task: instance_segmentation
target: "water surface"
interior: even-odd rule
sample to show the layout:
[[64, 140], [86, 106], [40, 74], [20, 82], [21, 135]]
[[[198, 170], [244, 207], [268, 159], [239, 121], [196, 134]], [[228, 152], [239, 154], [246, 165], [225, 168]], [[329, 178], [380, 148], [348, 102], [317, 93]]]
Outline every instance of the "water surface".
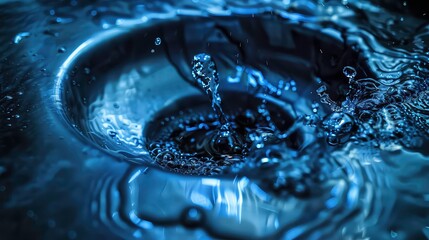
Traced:
[[[429, 190], [426, 173], [429, 166], [427, 146], [428, 123], [428, 25], [425, 6], [406, 2], [366, 1], [68, 1], [55, 3], [42, 1], [7, 1], [0, 4], [0, 122], [0, 232], [4, 239], [368, 239], [429, 239]], [[217, 131], [219, 123], [233, 125], [232, 131], [238, 131], [254, 119], [263, 122], [249, 137], [254, 145], [244, 158], [228, 163], [207, 159], [202, 162], [206, 170], [174, 171], [181, 163], [172, 168], [167, 162], [157, 161], [149, 146], [166, 129], [161, 121], [177, 122], [171, 116], [209, 124], [207, 128]], [[192, 80], [192, 58], [200, 52], [207, 52], [213, 57], [219, 76], [219, 95], [227, 123], [219, 118], [206, 95]], [[273, 133], [286, 136], [280, 141], [272, 140]]]

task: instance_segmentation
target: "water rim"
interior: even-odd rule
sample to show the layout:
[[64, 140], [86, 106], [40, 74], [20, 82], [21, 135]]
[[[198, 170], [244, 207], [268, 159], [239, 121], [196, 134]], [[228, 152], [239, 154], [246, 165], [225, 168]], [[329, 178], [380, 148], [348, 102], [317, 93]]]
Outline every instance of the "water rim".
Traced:
[[[69, 79], [69, 73], [77, 62], [81, 59], [91, 54], [92, 50], [97, 48], [100, 45], [105, 44], [111, 40], [128, 36], [132, 36], [135, 31], [140, 31], [147, 28], [149, 26], [160, 25], [164, 23], [186, 21], [186, 16], [181, 18], [173, 18], [160, 20], [156, 19], [142, 23], [137, 24], [126, 28], [113, 28], [97, 34], [93, 36], [78, 46], [68, 57], [63, 63], [59, 69], [56, 78], [54, 90], [54, 103], [57, 110], [58, 116], [60, 116], [61, 122], [66, 125], [71, 125], [73, 124], [68, 117], [66, 112], [64, 111], [65, 103], [65, 91], [68, 91], [64, 84], [71, 79]], [[123, 155], [117, 154], [112, 154], [116, 157], [123, 158]], [[238, 15], [238, 18], [248, 18], [249, 16]], [[148, 154], [143, 154], [137, 157], [148, 157]], [[81, 140], [85, 141], [85, 137], [80, 133]], [[209, 19], [206, 15], [198, 18]], [[282, 18], [274, 21], [286, 21]], [[91, 141], [90, 141], [93, 146], [98, 146]], [[311, 32], [311, 27], [306, 29]], [[291, 24], [287, 20], [286, 23]], [[189, 17], [194, 19], [194, 16]], [[222, 19], [225, 16], [221, 16]], [[336, 38], [332, 38], [333, 41]], [[129, 159], [131, 157], [125, 157]], [[69, 127], [65, 127], [70, 129]], [[111, 156], [112, 152], [110, 152]]]

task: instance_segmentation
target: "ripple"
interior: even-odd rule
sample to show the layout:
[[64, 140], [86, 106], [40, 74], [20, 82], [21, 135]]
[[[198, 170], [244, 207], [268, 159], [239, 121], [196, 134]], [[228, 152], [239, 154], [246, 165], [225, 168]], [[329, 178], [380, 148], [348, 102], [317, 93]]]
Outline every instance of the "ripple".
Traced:
[[[378, 19], [381, 9], [367, 1], [351, 1], [321, 4], [310, 1], [245, 1], [206, 1], [202, 3], [131, 4], [120, 11], [97, 5], [91, 12], [92, 20], [108, 31], [83, 44], [71, 54], [58, 78], [57, 99], [66, 123], [87, 142], [130, 164], [128, 172], [114, 174], [96, 181], [91, 210], [103, 226], [123, 238], [171, 239], [172, 234], [193, 238], [288, 239], [348, 239], [383, 238], [421, 235], [399, 232], [391, 218], [396, 206], [421, 205], [415, 209], [427, 209], [426, 200], [416, 199], [423, 194], [404, 189], [407, 184], [395, 181], [396, 162], [403, 161], [410, 155], [404, 154], [400, 161], [391, 156], [393, 152], [407, 148], [423, 152], [427, 139], [427, 59], [424, 41], [427, 28], [421, 27], [418, 35], [409, 40], [401, 19], [395, 29], [389, 19]], [[290, 104], [295, 118], [306, 116], [313, 120], [311, 126], [303, 126], [305, 143], [296, 151], [282, 152], [280, 160], [271, 162], [261, 158], [237, 174], [222, 177], [190, 176], [175, 174], [156, 168], [146, 148], [148, 144], [144, 131], [149, 121], [160, 111], [183, 97], [200, 94], [191, 84], [190, 58], [198, 52], [209, 52], [216, 61], [224, 90], [267, 94]], [[341, 135], [344, 117], [349, 118], [346, 136], [328, 147], [323, 141], [325, 136]], [[258, 79], [267, 80], [266, 86], [277, 86], [280, 81], [288, 80], [290, 91], [277, 92], [275, 88], [258, 89]], [[322, 131], [318, 123], [326, 115], [333, 117], [330, 122], [338, 128]], [[325, 104], [313, 111], [312, 105], [320, 100], [315, 93], [322, 86]], [[420, 19], [409, 17], [404, 22], [415, 25], [424, 24]], [[398, 200], [400, 194], [411, 195], [414, 202], [406, 204], [407, 199]], [[416, 220], [420, 234], [425, 234], [423, 223]], [[410, 41], [418, 51], [410, 51]], [[426, 161], [411, 154], [410, 158]], [[332, 112], [343, 112], [340, 118]]]
[[[332, 153], [328, 163], [323, 166], [329, 180], [311, 190], [317, 193], [308, 198], [302, 199], [292, 195], [276, 196], [260, 187], [260, 180], [253, 180], [241, 175], [231, 179], [207, 177], [193, 177], [174, 175], [154, 169], [142, 168], [130, 168], [124, 176], [118, 175], [99, 182], [102, 186], [94, 201], [100, 207], [93, 210], [109, 228], [111, 226], [122, 230], [120, 236], [126, 238], [137, 230], [156, 229], [166, 224], [185, 227], [199, 227], [219, 238], [230, 237], [264, 239], [282, 236], [288, 239], [299, 238], [348, 238], [365, 237], [365, 229], [375, 226], [391, 206], [390, 196], [383, 191], [386, 187], [383, 177], [376, 174], [384, 166], [378, 156], [350, 146], [344, 151], [337, 151]], [[114, 216], [121, 216], [121, 220], [116, 221]], [[158, 232], [150, 230], [152, 234]]]

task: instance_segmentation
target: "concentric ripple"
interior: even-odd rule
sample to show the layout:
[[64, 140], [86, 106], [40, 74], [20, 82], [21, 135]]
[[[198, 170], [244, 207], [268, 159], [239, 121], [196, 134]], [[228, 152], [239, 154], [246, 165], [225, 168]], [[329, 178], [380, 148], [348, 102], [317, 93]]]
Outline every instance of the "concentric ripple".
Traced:
[[[301, 198], [288, 194], [280, 196], [261, 188], [262, 179], [250, 179], [245, 176], [238, 176], [232, 179], [205, 177], [190, 177], [171, 174], [154, 169], [142, 168], [132, 168], [124, 176], [111, 179], [99, 187], [102, 194], [93, 202], [94, 212], [106, 226], [122, 229], [121, 236], [130, 239], [135, 232], [141, 233], [142, 238], [151, 236], [153, 229], [165, 224], [202, 229], [216, 237], [223, 238], [256, 239], [276, 239], [282, 236], [286, 239], [305, 238], [311, 239], [330, 238], [364, 238], [369, 236], [367, 230], [383, 218], [392, 196], [381, 194], [386, 187], [381, 177], [376, 175], [382, 165], [380, 158], [368, 153], [362, 154], [363, 150], [350, 148], [345, 151], [333, 152], [323, 167], [323, 172], [329, 173], [323, 184], [313, 186], [311, 197]], [[188, 219], [196, 215], [200, 216], [193, 220]], [[113, 215], [101, 216], [107, 213], [117, 213]]]
[[[96, 6], [90, 11], [94, 21], [107, 31], [97, 42], [83, 45], [65, 66], [59, 76], [58, 93], [66, 121], [74, 127], [83, 139], [106, 152], [131, 164], [126, 172], [112, 173], [96, 182], [90, 211], [104, 228], [126, 239], [218, 238], [257, 239], [386, 239], [400, 234], [391, 229], [399, 228], [388, 219], [397, 203], [397, 194], [393, 188], [403, 184], [392, 184], [389, 174], [401, 175], [390, 169], [397, 159], [385, 156], [407, 148], [421, 151], [427, 140], [427, 48], [422, 44], [426, 39], [427, 27], [419, 27], [414, 39], [407, 39], [406, 24], [423, 25], [422, 19], [410, 17], [405, 20], [387, 12], [388, 19], [379, 20], [382, 9], [366, 1], [318, 2], [306, 1], [208, 1], [193, 4], [180, 2], [174, 3], [128, 4], [115, 7], [124, 11], [107, 10], [102, 6]], [[158, 113], [175, 106], [184, 99], [202, 95], [193, 85], [190, 62], [195, 54], [206, 51], [213, 57], [218, 67], [221, 95], [231, 91], [235, 94], [267, 97], [281, 106], [292, 120], [282, 123], [300, 132], [293, 142], [269, 151], [263, 146], [246, 162], [235, 169], [231, 166], [224, 176], [187, 176], [205, 174], [174, 171], [150, 153], [154, 134], [164, 131]], [[400, 237], [421, 236], [425, 231], [408, 233], [404, 231]], [[174, 123], [173, 117], [187, 115], [182, 112], [168, 119]], [[229, 113], [228, 118], [234, 119], [238, 113]], [[120, 31], [107, 38], [111, 32]]]

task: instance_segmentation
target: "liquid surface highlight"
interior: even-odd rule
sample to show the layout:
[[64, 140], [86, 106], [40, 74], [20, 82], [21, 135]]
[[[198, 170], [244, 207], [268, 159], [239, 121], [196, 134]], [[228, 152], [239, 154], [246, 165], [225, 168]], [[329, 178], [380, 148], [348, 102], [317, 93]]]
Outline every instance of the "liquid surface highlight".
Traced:
[[283, 1], [71, 1], [53, 2], [39, 1], [1, 2], [0, 39], [0, 120], [0, 228], [2, 239], [329, 239], [429, 239], [428, 132], [429, 127], [428, 78], [429, 29], [425, 6], [410, 1], [396, 2], [382, 0], [346, 1], [297, 0]]

